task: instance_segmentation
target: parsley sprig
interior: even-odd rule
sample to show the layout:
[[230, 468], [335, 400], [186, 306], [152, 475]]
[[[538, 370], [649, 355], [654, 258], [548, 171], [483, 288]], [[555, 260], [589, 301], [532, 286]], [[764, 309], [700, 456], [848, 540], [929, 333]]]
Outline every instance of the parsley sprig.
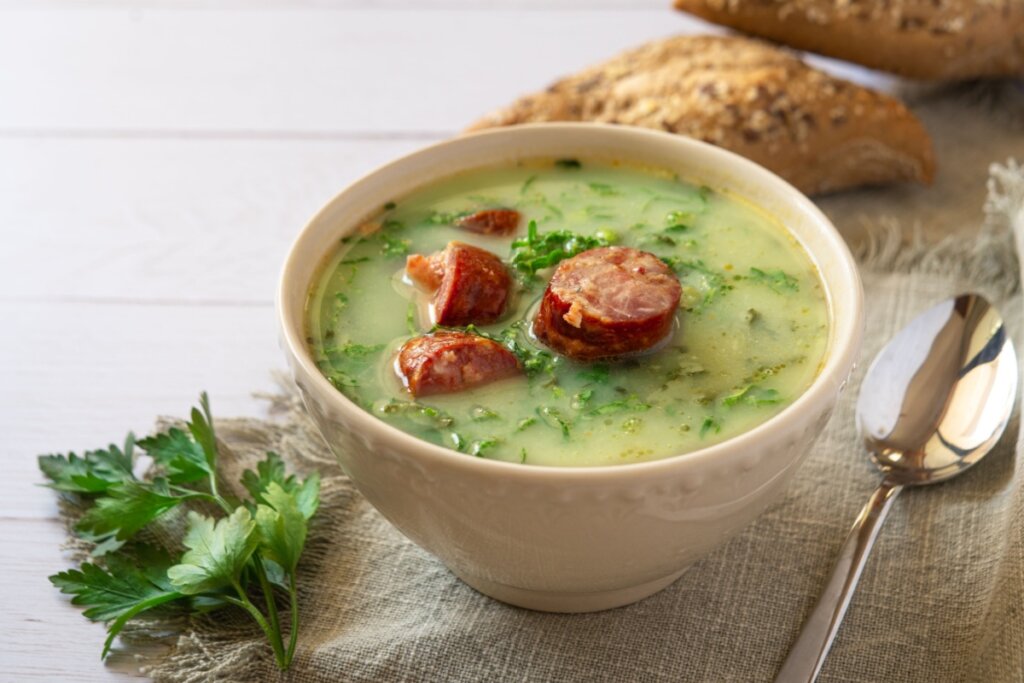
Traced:
[[[282, 671], [290, 665], [296, 649], [299, 625], [296, 573], [308, 532], [308, 521], [319, 507], [319, 478], [316, 473], [303, 480], [287, 474], [281, 458], [273, 452], [240, 479], [250, 499], [238, 500], [221, 492], [218, 480], [218, 447], [207, 395], [203, 393], [187, 424], [187, 431], [176, 428], [139, 441], [129, 433], [123, 449], [113, 445], [81, 455], [41, 455], [39, 465], [51, 488], [72, 497], [87, 508], [74, 530], [83, 538], [96, 544], [92, 552], [96, 560], [48, 577], [63, 593], [73, 595], [72, 603], [86, 607], [83, 615], [93, 621], [106, 622], [108, 635], [101, 656], [105, 657], [126, 623], [144, 612], [203, 612], [232, 605], [247, 612], [263, 631]], [[181, 543], [186, 549], [175, 564], [166, 553], [140, 542], [136, 535], [171, 510], [187, 506], [187, 528]], [[286, 643], [274, 588], [285, 590], [289, 600], [290, 626]], [[137, 478], [136, 445], [153, 460], [151, 477]], [[262, 611], [249, 595], [257, 591], [262, 594]], [[212, 508], [221, 511], [219, 515], [207, 514]]]

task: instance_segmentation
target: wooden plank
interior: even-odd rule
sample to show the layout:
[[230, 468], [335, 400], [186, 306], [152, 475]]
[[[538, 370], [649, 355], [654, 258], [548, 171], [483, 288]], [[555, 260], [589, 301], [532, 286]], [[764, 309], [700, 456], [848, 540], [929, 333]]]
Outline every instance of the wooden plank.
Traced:
[[272, 9], [339, 10], [436, 10], [457, 9], [489, 12], [497, 9], [532, 11], [571, 10], [585, 12], [601, 9], [632, 10], [667, 10], [672, 4], [663, 0], [489, 0], [485, 3], [478, 0], [91, 0], [85, 8], [80, 0], [0, 0], [0, 10], [36, 8], [55, 9], [87, 9], [110, 8], [139, 10], [156, 9], [230, 10], [236, 11]]
[[275, 316], [271, 306], [214, 306], [0, 303], [0, 319], [4, 319], [4, 334], [0, 335], [0, 433], [4, 434], [5, 475], [0, 478], [0, 518], [52, 518], [56, 511], [53, 492], [35, 485], [42, 482], [35, 463], [36, 454], [101, 447], [113, 441], [121, 442], [129, 429], [146, 435], [159, 415], [185, 416], [203, 388], [209, 392], [215, 416], [263, 415], [264, 406], [250, 392], [275, 389], [269, 372], [285, 365], [278, 347]]
[[0, 64], [18, 64], [18, 68], [0, 70], [0, 131], [7, 135], [33, 132], [104, 131], [114, 134], [126, 131], [341, 132], [421, 131], [451, 133], [520, 93], [542, 88], [556, 77], [655, 37], [701, 29], [702, 23], [666, 9], [593, 11], [359, 10], [331, 13], [298, 10], [204, 11], [105, 9], [88, 10], [6, 10], [0, 23]]
[[306, 221], [337, 192], [370, 169], [427, 143], [423, 140], [386, 141], [149, 139], [0, 139], [0, 159], [14, 162], [0, 165], [0, 224], [7, 226], [0, 260], [0, 300], [95, 299], [272, 303], [278, 275], [290, 244]]
[[82, 683], [123, 680], [135, 674], [137, 666], [130, 654], [118, 648], [105, 665], [99, 658], [105, 636], [103, 626], [89, 622], [81, 616], [80, 610], [46, 580], [47, 576], [72, 566], [61, 547], [65, 537], [63, 528], [56, 521], [36, 520], [4, 521], [0, 525], [0, 544], [5, 550], [0, 556], [0, 602], [4, 607], [3, 626], [5, 641], [0, 658], [1, 678], [6, 681], [73, 681]]

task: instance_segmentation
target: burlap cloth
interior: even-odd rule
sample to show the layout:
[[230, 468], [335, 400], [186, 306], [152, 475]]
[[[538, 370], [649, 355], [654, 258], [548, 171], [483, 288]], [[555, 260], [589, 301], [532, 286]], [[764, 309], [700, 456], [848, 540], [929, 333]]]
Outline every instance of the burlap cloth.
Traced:
[[[300, 575], [302, 634], [293, 670], [280, 676], [261, 633], [245, 619], [226, 611], [187, 623], [169, 651], [143, 669], [158, 681], [771, 681], [820, 590], [846, 532], [879, 479], [853, 431], [856, 381], [784, 498], [732, 541], [694, 566], [670, 588], [633, 606], [587, 615], [551, 615], [509, 607], [474, 592], [395, 530], [350, 486], [292, 394], [272, 398], [271, 420], [224, 420], [217, 425], [236, 465], [274, 449], [300, 470], [319, 469], [324, 475], [324, 501]], [[881, 682], [1024, 681], [1024, 475], [1016, 459], [1019, 425], [1014, 420], [1000, 445], [983, 463], [952, 482], [906, 493], [895, 503], [819, 680]], [[821, 202], [845, 232], [867, 225], [870, 239], [861, 254], [867, 297], [866, 361], [916, 312], [963, 289], [981, 291], [998, 303], [1019, 346], [1024, 345], [1015, 236], [1024, 234], [1024, 170], [1006, 158], [1024, 159], [1024, 131], [1013, 85], [1005, 89], [920, 94], [916, 106], [935, 136], [943, 171], [933, 189], [897, 189], [848, 194]], [[967, 220], [980, 228], [976, 236], [928, 248], [906, 244], [916, 221]], [[982, 217], [986, 178], [989, 198]]]

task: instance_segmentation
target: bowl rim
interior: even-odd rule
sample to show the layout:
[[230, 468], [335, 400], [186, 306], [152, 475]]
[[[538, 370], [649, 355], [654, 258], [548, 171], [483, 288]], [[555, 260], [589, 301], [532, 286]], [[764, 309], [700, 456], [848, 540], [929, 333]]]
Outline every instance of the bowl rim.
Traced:
[[[815, 405], [826, 401], [844, 386], [856, 363], [864, 328], [863, 288], [854, 257], [837, 229], [816, 205], [792, 185], [764, 167], [734, 152], [688, 137], [640, 127], [580, 122], [526, 124], [480, 131], [433, 143], [379, 166], [352, 181], [310, 218], [291, 244], [278, 281], [276, 308], [282, 343], [293, 364], [293, 372], [303, 371], [319, 396], [350, 417], [349, 430], [372, 430], [405, 453], [413, 453], [434, 465], [518, 478], [599, 483], [611, 478], [656, 477], [680, 467], [697, 466], [709, 460], [721, 461], [730, 455], [756, 449], [768, 438], [787, 434], [801, 425]], [[473, 457], [424, 440], [402, 431], [363, 409], [331, 385], [316, 366], [305, 341], [304, 310], [295, 311], [289, 296], [293, 281], [302, 281], [309, 271], [297, 268], [299, 248], [330, 211], [357, 187], [382, 174], [449, 147], [471, 144], [475, 140], [504, 136], [512, 138], [541, 129], [572, 135], [579, 131], [595, 131], [602, 135], [640, 136], [677, 146], [682, 156], [688, 148], [698, 150], [741, 175], [751, 176], [823, 230], [829, 253], [837, 258], [830, 268], [846, 286], [841, 293], [828, 286], [823, 274], [818, 274], [825, 286], [831, 328], [836, 327], [836, 298], [847, 296], [846, 315], [852, 318], [846, 337], [834, 333], [824, 356], [821, 369], [809, 387], [781, 411], [751, 429], [707, 447], [647, 461], [595, 466], [541, 465]], [[819, 260], [807, 250], [817, 267]], [[464, 168], [457, 173], [471, 172], [472, 168]], [[746, 199], [758, 207], [761, 203]]]

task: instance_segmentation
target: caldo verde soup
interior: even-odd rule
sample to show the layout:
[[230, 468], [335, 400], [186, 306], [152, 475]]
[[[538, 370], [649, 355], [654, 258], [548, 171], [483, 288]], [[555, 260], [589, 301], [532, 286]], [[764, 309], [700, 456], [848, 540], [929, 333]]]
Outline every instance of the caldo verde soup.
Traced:
[[704, 447], [744, 432], [774, 415], [809, 387], [820, 367], [827, 340], [828, 308], [814, 267], [796, 240], [775, 220], [736, 198], [650, 170], [559, 159], [457, 176], [395, 201], [341, 243], [312, 290], [308, 306], [308, 339], [318, 366], [333, 385], [361, 407], [403, 431], [472, 456], [538, 465], [593, 466], [654, 460]]

